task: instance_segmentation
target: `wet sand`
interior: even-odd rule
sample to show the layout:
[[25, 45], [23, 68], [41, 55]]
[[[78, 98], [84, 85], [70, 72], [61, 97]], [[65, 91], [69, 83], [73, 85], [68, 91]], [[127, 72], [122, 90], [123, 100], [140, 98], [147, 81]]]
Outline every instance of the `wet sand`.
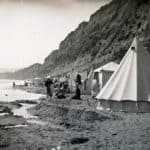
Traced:
[[[121, 113], [116, 113], [101, 111], [97, 111], [95, 108], [97, 104], [95, 100], [92, 99], [88, 96], [82, 96], [82, 100], [70, 100], [71, 95], [68, 95], [66, 99], [57, 99], [55, 98], [52, 102], [42, 97], [39, 101], [35, 106], [36, 107], [29, 108], [29, 112], [34, 116], [38, 116], [38, 121], [43, 122], [43, 124], [39, 124], [35, 122], [29, 122], [29, 120], [22, 117], [12, 115], [12, 109], [21, 107], [20, 103], [21, 104], [30, 103], [26, 101], [19, 101], [9, 104], [0, 103], [0, 110], [2, 110], [2, 107], [7, 107], [10, 111], [0, 111], [0, 113], [5, 112], [10, 114], [5, 116], [0, 116], [0, 149], [9, 150], [20, 150], [24, 149], [29, 150], [46, 150], [44, 149], [53, 150], [61, 149], [64, 150], [108, 150], [113, 149], [130, 150], [148, 150], [150, 146], [150, 114], [141, 114], [127, 113], [119, 112]], [[33, 92], [32, 90], [29, 92]]]

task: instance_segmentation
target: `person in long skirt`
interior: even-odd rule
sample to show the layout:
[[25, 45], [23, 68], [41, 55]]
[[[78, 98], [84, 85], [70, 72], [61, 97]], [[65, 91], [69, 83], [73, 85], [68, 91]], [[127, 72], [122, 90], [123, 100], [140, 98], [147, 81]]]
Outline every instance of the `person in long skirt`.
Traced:
[[81, 86], [82, 88], [81, 76], [78, 72], [77, 74], [75, 82], [76, 80], [76, 92], [74, 96], [73, 95], [72, 99], [77, 99], [81, 100]]
[[48, 76], [46, 82], [45, 80], [45, 85], [47, 92], [47, 99], [48, 99], [52, 100], [53, 94], [53, 86], [54, 84], [51, 78], [49, 77], [51, 76]]

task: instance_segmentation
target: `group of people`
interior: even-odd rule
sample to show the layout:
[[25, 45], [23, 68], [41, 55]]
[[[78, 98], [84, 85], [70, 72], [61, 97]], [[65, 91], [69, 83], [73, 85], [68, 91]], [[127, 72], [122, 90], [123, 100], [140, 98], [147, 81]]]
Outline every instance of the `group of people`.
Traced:
[[[45, 82], [45, 86], [47, 91], [47, 98], [51, 100], [52, 100], [54, 93], [56, 94], [54, 95], [58, 97], [56, 98], [63, 98], [67, 97], [65, 95], [65, 93], [69, 92], [69, 83], [68, 81], [60, 82], [60, 81], [56, 79], [54, 80], [49, 76], [48, 76]], [[75, 80], [76, 87], [75, 94], [72, 98], [73, 99], [81, 99], [81, 88], [82, 84], [81, 79], [81, 75], [78, 73]]]

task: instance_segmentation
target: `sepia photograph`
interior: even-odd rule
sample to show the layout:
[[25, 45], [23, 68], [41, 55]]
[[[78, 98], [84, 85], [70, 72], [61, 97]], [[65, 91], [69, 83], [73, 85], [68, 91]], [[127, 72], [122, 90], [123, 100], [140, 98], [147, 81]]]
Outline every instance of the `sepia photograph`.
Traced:
[[0, 150], [150, 150], [150, 0], [0, 0], [0, 101]]

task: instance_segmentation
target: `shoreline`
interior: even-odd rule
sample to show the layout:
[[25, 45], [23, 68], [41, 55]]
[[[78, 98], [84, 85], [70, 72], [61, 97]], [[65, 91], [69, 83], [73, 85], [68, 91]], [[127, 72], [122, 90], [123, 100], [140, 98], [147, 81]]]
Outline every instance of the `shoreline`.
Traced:
[[[150, 141], [148, 140], [150, 135], [150, 114], [141, 114], [137, 115], [133, 113], [122, 113], [99, 111], [95, 109], [97, 104], [95, 100], [91, 99], [89, 96], [85, 95], [82, 96], [82, 100], [70, 100], [71, 95], [67, 95], [67, 99], [57, 99], [55, 98], [52, 102], [43, 97], [33, 102], [26, 100], [19, 100], [10, 104], [4, 104], [0, 103], [0, 106], [7, 106], [10, 110], [13, 108], [17, 108], [21, 107], [21, 103], [28, 104], [34, 103], [36, 105], [28, 110], [31, 114], [38, 117], [40, 121], [47, 123], [45, 124], [28, 123], [26, 119], [22, 117], [15, 116], [11, 114], [4, 116], [0, 116], [5, 121], [0, 120], [0, 147], [7, 150], [24, 149], [28, 150], [33, 149], [40, 149], [42, 150], [55, 148], [55, 150], [90, 150], [117, 149], [132, 149], [134, 148], [138, 150], [142, 149], [148, 149], [150, 145]], [[30, 90], [30, 92], [36, 91], [35, 90], [43, 92], [45, 90], [37, 87]], [[6, 128], [2, 125], [8, 123], [10, 128]], [[22, 90], [29, 91], [29, 87], [28, 89], [23, 88]], [[14, 127], [10, 126], [10, 124], [16, 126]], [[14, 119], [15, 124], [12, 123]], [[90, 103], [86, 100], [88, 99]], [[16, 125], [20, 125], [19, 127]]]

